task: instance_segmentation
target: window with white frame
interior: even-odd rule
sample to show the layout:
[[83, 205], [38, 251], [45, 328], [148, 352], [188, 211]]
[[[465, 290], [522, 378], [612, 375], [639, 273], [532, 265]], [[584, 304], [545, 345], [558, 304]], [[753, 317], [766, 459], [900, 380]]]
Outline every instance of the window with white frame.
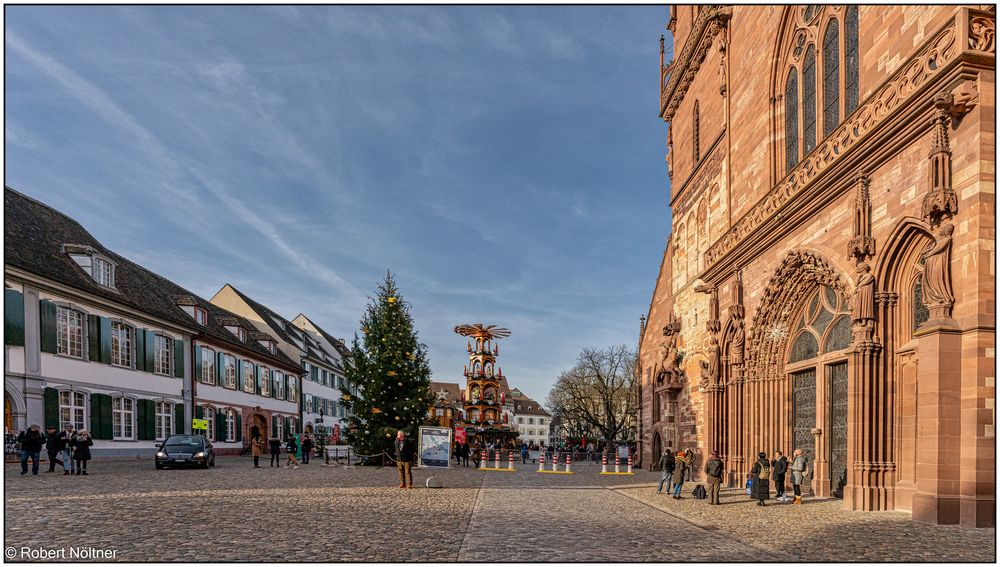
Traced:
[[298, 431], [297, 422], [297, 418], [293, 417], [290, 417], [289, 421], [291, 430], [289, 432], [290, 434], [294, 434], [294, 432]]
[[202, 366], [201, 379], [202, 383], [215, 384], [215, 362], [216, 360], [215, 351], [210, 349], [202, 348], [201, 353], [201, 362]]
[[170, 375], [172, 370], [172, 354], [173, 340], [168, 337], [160, 335], [155, 335], [155, 343], [154, 372], [158, 374]]
[[271, 382], [270, 377], [270, 370], [265, 367], [260, 367], [259, 372], [261, 379], [260, 385], [261, 385], [260, 391], [261, 389], [260, 395], [265, 396], [270, 396], [270, 386]]
[[197, 323], [201, 325], [207, 325], [207, 312], [204, 308], [196, 307], [194, 309], [194, 317]]
[[248, 393], [254, 393], [256, 388], [255, 383], [254, 364], [248, 360], [245, 360], [243, 366], [243, 390]]
[[162, 440], [173, 433], [173, 404], [168, 402], [156, 402], [155, 429], [156, 440]]
[[284, 418], [279, 415], [276, 421], [276, 426], [274, 434], [280, 440], [284, 440]]
[[236, 359], [231, 355], [224, 355], [224, 360], [225, 368], [224, 366], [225, 375], [224, 386], [230, 388], [236, 388], [236, 375], [237, 371], [236, 364]]
[[283, 372], [275, 371], [275, 380], [274, 397], [278, 399], [284, 399], [285, 397], [284, 376]]
[[114, 397], [112, 403], [113, 435], [113, 439], [118, 440], [134, 440], [133, 428], [134, 420], [134, 399], [125, 397]]
[[61, 425], [64, 428], [66, 424], [72, 424], [77, 431], [86, 428], [85, 418], [86, 394], [79, 392], [61, 391], [59, 395], [59, 413]]
[[313, 399], [313, 395], [306, 393], [304, 396], [304, 406], [307, 412], [314, 412]]
[[92, 271], [95, 281], [100, 285], [106, 287], [114, 287], [114, 266], [109, 261], [94, 256], [92, 264]]
[[80, 358], [83, 358], [83, 324], [84, 319], [83, 314], [75, 310], [63, 307], [57, 307], [57, 334], [58, 354]]
[[298, 402], [298, 394], [297, 381], [294, 376], [289, 375], [289, 378], [287, 387], [288, 393], [287, 400], [293, 402]]
[[113, 365], [127, 367], [131, 368], [132, 362], [133, 328], [128, 325], [118, 322], [112, 322], [111, 327], [111, 356]]
[[225, 411], [226, 419], [226, 442], [234, 442], [236, 438], [236, 412], [232, 408]]
[[246, 331], [244, 328], [240, 327], [238, 330], [238, 336], [240, 341], [242, 342], [246, 342]]
[[529, 426], [534, 424], [534, 418], [530, 418], [529, 416], [528, 421]]
[[523, 424], [524, 422], [524, 418], [522, 417], [518, 417], [517, 419], [517, 423], [519, 424]]
[[210, 406], [205, 406], [203, 410], [204, 419], [207, 421], [207, 429], [206, 433], [209, 440], [213, 442], [216, 441], [216, 409]]

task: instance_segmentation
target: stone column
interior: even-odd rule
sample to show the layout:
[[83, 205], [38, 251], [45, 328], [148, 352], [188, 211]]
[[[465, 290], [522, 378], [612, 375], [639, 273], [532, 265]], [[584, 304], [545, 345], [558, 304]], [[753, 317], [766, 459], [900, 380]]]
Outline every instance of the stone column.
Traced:
[[882, 464], [891, 459], [891, 455], [886, 454], [893, 431], [890, 410], [880, 369], [881, 345], [873, 339], [855, 340], [848, 363], [848, 480], [845, 489], [844, 507], [853, 510], [885, 510], [885, 486], [882, 482]]

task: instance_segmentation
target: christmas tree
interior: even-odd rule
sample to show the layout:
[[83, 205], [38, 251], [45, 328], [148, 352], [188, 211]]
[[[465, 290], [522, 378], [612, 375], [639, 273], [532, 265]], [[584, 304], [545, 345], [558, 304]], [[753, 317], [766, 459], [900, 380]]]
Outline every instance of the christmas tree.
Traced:
[[351, 413], [347, 435], [347, 439], [357, 455], [375, 455], [369, 462], [382, 462], [380, 455], [384, 450], [393, 457], [395, 432], [401, 429], [414, 438], [433, 401], [430, 385], [431, 373], [427, 359], [426, 346], [418, 341], [408, 306], [399, 293], [392, 274], [387, 272], [384, 281], [380, 283], [377, 297], [371, 300], [361, 321], [362, 338], [355, 334], [352, 346], [352, 361], [346, 366], [347, 385], [342, 390], [342, 401]]

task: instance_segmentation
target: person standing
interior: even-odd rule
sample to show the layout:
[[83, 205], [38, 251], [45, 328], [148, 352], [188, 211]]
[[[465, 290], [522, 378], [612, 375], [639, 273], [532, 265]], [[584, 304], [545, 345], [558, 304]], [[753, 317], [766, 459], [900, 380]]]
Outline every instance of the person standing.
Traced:
[[273, 467], [276, 465], [280, 468], [280, 456], [281, 444], [280, 440], [276, 435], [272, 435], [269, 439], [269, 451], [271, 459], [270, 466]]
[[720, 505], [719, 497], [722, 480], [724, 465], [717, 450], [713, 450], [704, 468], [707, 478], [709, 505]]
[[527, 443], [522, 442], [520, 449], [521, 458], [522, 460], [522, 464], [525, 464], [528, 458], [529, 452]]
[[261, 468], [259, 464], [259, 460], [264, 451], [264, 445], [262, 439], [258, 436], [252, 438], [251, 443], [251, 453], [253, 457], [254, 464], [254, 468]]
[[76, 462], [76, 475], [88, 475], [87, 470], [87, 463], [91, 458], [91, 452], [90, 447], [93, 446], [93, 441], [88, 432], [84, 429], [77, 433], [72, 442], [73, 446], [73, 455]]
[[72, 452], [72, 440], [75, 435], [74, 426], [68, 423], [64, 426], [64, 431], [60, 432], [59, 437], [59, 446], [63, 456], [63, 461], [64, 475], [72, 475], [75, 471], [75, 467]]
[[414, 452], [412, 441], [408, 439], [402, 430], [398, 430], [395, 442], [395, 458], [400, 477], [400, 483], [399, 488], [413, 489], [411, 468]]
[[20, 450], [21, 476], [26, 475], [28, 471], [27, 461], [30, 458], [32, 462], [32, 474], [37, 475], [39, 471], [39, 462], [41, 449], [45, 441], [40, 431], [39, 426], [32, 424], [28, 430], [20, 433], [17, 438]]
[[664, 451], [660, 458], [658, 463], [661, 473], [661, 478], [655, 494], [660, 494], [663, 490], [665, 482], [667, 486], [665, 494], [670, 494], [672, 487], [672, 477], [675, 466], [675, 460], [672, 449], [668, 447]]
[[310, 435], [306, 434], [302, 442], [302, 464], [309, 464], [310, 454], [314, 446], [313, 441]]
[[787, 457], [783, 455], [782, 451], [775, 451], [775, 458], [772, 462], [773, 478], [775, 482], [776, 496], [776, 500], [780, 502], [784, 502], [788, 500], [785, 496], [785, 478], [789, 465]]
[[49, 468], [47, 472], [54, 472], [56, 464], [63, 465], [63, 463], [59, 458], [59, 435], [55, 426], [48, 426], [47, 431], [45, 446], [48, 456]]
[[294, 469], [299, 469], [299, 464], [295, 456], [298, 446], [295, 436], [289, 433], [286, 445], [287, 458], [285, 467], [292, 465]]
[[795, 449], [793, 456], [793, 461], [791, 465], [791, 474], [794, 498], [793, 504], [801, 504], [801, 485], [804, 481], [805, 473], [807, 466], [807, 459], [801, 449]]
[[765, 500], [769, 499], [769, 481], [771, 468], [765, 452], [760, 452], [757, 459], [754, 463], [751, 470], [751, 498], [757, 500], [759, 506], [765, 506]]
[[694, 468], [693, 466], [695, 458], [695, 448], [689, 448], [685, 453], [685, 462], [688, 475], [687, 480], [694, 482]]
[[681, 451], [677, 453], [675, 460], [675, 467], [673, 473], [674, 494], [673, 499], [681, 499], [681, 492], [685, 477], [687, 466], [686, 455], [684, 451]]

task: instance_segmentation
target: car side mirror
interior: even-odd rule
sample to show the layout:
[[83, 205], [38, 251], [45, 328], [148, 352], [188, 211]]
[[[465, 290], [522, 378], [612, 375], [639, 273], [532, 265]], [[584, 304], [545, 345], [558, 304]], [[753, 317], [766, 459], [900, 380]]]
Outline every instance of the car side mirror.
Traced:
[[160, 449], [162, 448], [162, 444], [160, 443], [156, 443], [155, 446], [155, 448]]

